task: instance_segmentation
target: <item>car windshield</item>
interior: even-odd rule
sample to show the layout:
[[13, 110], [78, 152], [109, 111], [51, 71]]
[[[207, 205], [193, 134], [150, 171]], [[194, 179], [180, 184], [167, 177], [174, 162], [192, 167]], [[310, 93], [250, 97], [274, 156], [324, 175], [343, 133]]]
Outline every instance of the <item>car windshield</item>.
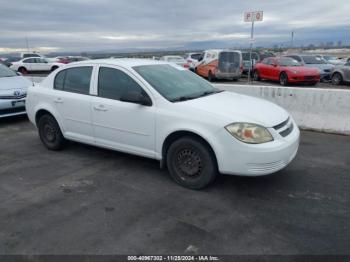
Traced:
[[137, 66], [132, 68], [139, 74], [156, 90], [164, 97], [168, 100], [172, 102], [183, 101], [200, 97], [220, 92], [219, 90], [215, 88], [205, 80], [188, 70], [178, 69], [170, 65], [165, 64], [163, 65], [151, 65]]
[[303, 60], [304, 60], [305, 64], [325, 64], [325, 61], [322, 59], [318, 57], [314, 56], [302, 56]]
[[334, 56], [324, 56], [324, 59], [329, 60], [338, 60], [338, 58]]
[[0, 78], [7, 77], [13, 77], [18, 75], [13, 71], [5, 66], [1, 64], [0, 65]]
[[291, 58], [283, 58], [279, 59], [279, 65], [282, 66], [301, 66], [301, 64], [297, 61]]

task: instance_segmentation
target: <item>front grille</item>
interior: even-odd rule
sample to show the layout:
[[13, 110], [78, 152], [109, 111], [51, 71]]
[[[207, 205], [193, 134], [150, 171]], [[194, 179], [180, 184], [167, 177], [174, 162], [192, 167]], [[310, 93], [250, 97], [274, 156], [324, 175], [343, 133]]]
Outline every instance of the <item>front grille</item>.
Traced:
[[283, 131], [281, 132], [280, 133], [281, 136], [284, 137], [288, 136], [293, 130], [294, 126], [295, 125], [291, 124], [290, 127], [289, 127]]
[[260, 173], [273, 172], [282, 169], [285, 165], [284, 161], [280, 160], [279, 161], [268, 163], [249, 163], [247, 164], [248, 168], [249, 171], [255, 173]]
[[275, 126], [272, 127], [276, 130], [278, 130], [285, 126], [289, 121], [289, 117], [288, 116], [287, 120], [286, 120], [279, 124]]
[[26, 97], [26, 94], [24, 94], [17, 96], [12, 96], [14, 95], [10, 96], [0, 96], [0, 99], [22, 99]]
[[324, 72], [329, 73], [332, 71], [329, 69], [325, 69]]
[[0, 115], [12, 114], [17, 113], [24, 112], [26, 111], [24, 106], [22, 107], [17, 107], [5, 109], [0, 109]]

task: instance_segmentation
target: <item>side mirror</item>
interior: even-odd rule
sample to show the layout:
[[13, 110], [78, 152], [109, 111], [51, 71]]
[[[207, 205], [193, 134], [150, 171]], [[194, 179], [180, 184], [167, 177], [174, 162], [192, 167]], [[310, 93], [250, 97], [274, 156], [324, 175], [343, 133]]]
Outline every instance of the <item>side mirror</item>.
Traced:
[[121, 101], [126, 102], [138, 104], [146, 106], [151, 106], [152, 104], [152, 102], [150, 98], [149, 97], [138, 92], [133, 91], [129, 91], [122, 95], [120, 99]]

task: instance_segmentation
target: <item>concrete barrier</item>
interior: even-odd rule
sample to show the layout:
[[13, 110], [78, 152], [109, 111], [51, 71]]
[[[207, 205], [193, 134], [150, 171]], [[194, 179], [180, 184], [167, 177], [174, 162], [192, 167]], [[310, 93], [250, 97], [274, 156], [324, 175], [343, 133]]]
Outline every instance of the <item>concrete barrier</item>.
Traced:
[[262, 98], [275, 103], [286, 109], [293, 117], [298, 124], [300, 128], [325, 132], [350, 135], [350, 90], [334, 89], [330, 89], [308, 88], [268, 86], [247, 85], [215, 84], [217, 88]]

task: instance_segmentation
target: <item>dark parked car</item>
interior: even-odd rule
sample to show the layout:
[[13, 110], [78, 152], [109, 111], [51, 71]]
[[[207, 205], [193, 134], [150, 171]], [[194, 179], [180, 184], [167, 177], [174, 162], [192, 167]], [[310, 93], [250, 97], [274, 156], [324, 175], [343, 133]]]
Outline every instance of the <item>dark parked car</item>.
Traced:
[[243, 66], [243, 74], [248, 74], [249, 69], [250, 67], [251, 72], [252, 72], [254, 64], [260, 61], [260, 57], [258, 53], [256, 52], [252, 52], [251, 55], [251, 59], [250, 56], [250, 52], [242, 52]]

